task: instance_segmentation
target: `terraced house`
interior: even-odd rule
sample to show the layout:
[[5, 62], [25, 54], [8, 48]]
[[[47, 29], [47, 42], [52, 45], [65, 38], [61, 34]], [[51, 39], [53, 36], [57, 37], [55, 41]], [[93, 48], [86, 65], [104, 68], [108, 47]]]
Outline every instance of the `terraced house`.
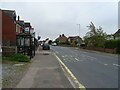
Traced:
[[[25, 36], [29, 36], [30, 39], [29, 40], [28, 44], [30, 44], [34, 43], [35, 39], [35, 34], [34, 30], [30, 24], [30, 22], [28, 23], [24, 22], [24, 20], [20, 20], [20, 19], [19, 15], [17, 19], [16, 17], [17, 17], [15, 10], [0, 10], [0, 11], [2, 18], [2, 42], [3, 53], [2, 53], [3, 55], [7, 53], [7, 54], [11, 55], [9, 54], [17, 53], [21, 47], [18, 49], [19, 46], [22, 46], [22, 51], [25, 51], [25, 48], [23, 48], [28, 40], [26, 39], [29, 39]], [[31, 45], [28, 45], [28, 49], [30, 46]], [[18, 37], [19, 35], [20, 37], [20, 38]]]
[[2, 46], [16, 46], [16, 12], [13, 10], [0, 10], [0, 11], [2, 14]]

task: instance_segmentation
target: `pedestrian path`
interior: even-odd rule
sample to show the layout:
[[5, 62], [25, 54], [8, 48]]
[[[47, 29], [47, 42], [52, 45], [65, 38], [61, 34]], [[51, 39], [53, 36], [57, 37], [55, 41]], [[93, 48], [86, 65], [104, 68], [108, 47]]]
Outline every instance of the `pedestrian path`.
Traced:
[[30, 67], [25, 75], [19, 83], [16, 88], [72, 88], [72, 86], [68, 80], [65, 76], [63, 71], [58, 61], [55, 56], [54, 56], [52, 51], [45, 51], [41, 50], [40, 46], [36, 52], [36, 55], [32, 60], [31, 66]]

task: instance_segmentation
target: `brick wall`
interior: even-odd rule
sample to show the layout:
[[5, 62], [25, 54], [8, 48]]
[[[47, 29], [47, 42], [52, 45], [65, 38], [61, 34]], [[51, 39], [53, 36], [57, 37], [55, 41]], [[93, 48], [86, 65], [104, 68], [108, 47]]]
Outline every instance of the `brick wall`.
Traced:
[[2, 10], [0, 10], [0, 45], [2, 45]]
[[3, 12], [2, 13], [2, 38], [3, 46], [15, 46], [16, 44], [16, 25], [14, 21], [11, 17], [7, 15]]
[[103, 52], [112, 53], [116, 53], [116, 49], [112, 49], [104, 48], [92, 47], [89, 47], [85, 48], [85, 49], [98, 51]]

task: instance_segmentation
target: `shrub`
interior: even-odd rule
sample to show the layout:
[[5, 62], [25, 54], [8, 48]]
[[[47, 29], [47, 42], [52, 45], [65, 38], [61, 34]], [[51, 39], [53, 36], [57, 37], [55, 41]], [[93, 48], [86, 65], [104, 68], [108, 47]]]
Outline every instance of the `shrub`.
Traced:
[[105, 43], [105, 48], [116, 49], [117, 53], [120, 53], [120, 40], [107, 40]]
[[30, 60], [26, 55], [20, 54], [15, 54], [11, 56], [11, 60], [13, 61], [24, 62], [29, 62]]

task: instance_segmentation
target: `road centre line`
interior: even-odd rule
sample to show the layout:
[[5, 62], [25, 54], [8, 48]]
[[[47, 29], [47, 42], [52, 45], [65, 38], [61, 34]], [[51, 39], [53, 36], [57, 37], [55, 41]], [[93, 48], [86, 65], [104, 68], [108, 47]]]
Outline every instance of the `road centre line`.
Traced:
[[55, 56], [61, 64], [67, 71], [72, 78], [73, 78], [74, 82], [75, 83], [79, 86], [77, 87], [73, 87], [75, 88], [79, 88], [81, 90], [86, 90], [85, 86], [82, 85], [73, 74], [66, 65], [62, 62], [58, 56], [54, 53]]
[[120, 66], [120, 65], [116, 64], [113, 64], [113, 66], [118, 66], [116, 67]]
[[75, 58], [76, 61], [79, 61], [79, 59]]
[[108, 64], [103, 64], [106, 66], [108, 66]]

